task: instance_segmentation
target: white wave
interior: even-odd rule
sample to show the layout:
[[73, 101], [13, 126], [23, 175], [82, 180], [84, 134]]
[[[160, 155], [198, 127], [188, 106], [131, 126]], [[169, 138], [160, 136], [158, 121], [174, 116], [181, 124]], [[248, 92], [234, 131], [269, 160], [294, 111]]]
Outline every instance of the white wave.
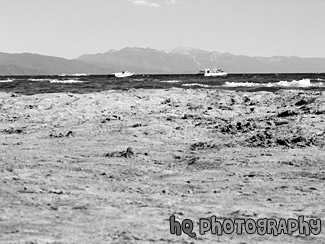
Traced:
[[63, 80], [53, 79], [48, 81], [50, 81], [50, 83], [83, 83], [86, 81], [71, 79], [67, 80]]
[[184, 83], [186, 84], [182, 84], [182, 86], [190, 87], [191, 86], [197, 86], [207, 88], [213, 87], [210, 85], [208, 85], [196, 83]]
[[28, 81], [49, 81], [49, 79], [39, 79], [33, 78], [29, 78]]
[[168, 83], [178, 83], [183, 81], [180, 80], [162, 80], [159, 82]]
[[13, 79], [9, 79], [5, 80], [0, 80], [1, 83], [8, 83], [13, 82]]
[[315, 86], [320, 87], [318, 86], [323, 86], [323, 84], [322, 82], [316, 83], [311, 83], [310, 79], [303, 79], [301, 80], [294, 80], [290, 82], [286, 81], [281, 81], [275, 84], [279, 85], [277, 86], [292, 87], [311, 87]]
[[84, 73], [76, 73], [74, 74], [62, 74], [58, 76], [88, 76], [88, 74]]
[[325, 84], [321, 82], [317, 83], [311, 83], [310, 79], [303, 79], [301, 80], [285, 81], [281, 81], [274, 83], [264, 83], [244, 82], [224, 82], [226, 83], [222, 86], [229, 87], [323, 87], [324, 85]]
[[270, 83], [262, 83], [246, 82], [224, 82], [226, 83], [222, 86], [229, 87], [253, 87], [258, 86], [267, 87], [271, 87], [274, 86]]
[[86, 81], [82, 81], [77, 79], [68, 79], [64, 80], [54, 79], [39, 79], [31, 78], [27, 80], [32, 81], [46, 81], [52, 83], [82, 83]]
[[144, 81], [144, 79], [143, 78], [139, 78], [137, 79], [133, 79], [133, 81]]

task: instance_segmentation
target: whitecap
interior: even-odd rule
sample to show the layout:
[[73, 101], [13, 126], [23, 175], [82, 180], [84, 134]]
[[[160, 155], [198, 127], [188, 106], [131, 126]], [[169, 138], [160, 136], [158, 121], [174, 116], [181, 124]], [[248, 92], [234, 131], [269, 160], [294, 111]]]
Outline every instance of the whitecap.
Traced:
[[316, 83], [311, 83], [310, 79], [304, 79], [300, 80], [294, 80], [289, 82], [287, 81], [280, 81], [276, 83], [278, 86], [291, 87], [308, 87], [319, 86], [323, 86], [323, 84], [322, 82]]
[[9, 79], [5, 80], [0, 80], [0, 83], [8, 83], [13, 82], [13, 79]]
[[272, 87], [272, 84], [270, 83], [262, 83], [246, 82], [224, 82], [226, 83], [222, 86], [229, 87], [254, 87], [258, 86], [263, 87]]
[[49, 81], [49, 79], [41, 79], [33, 78], [29, 78], [28, 81]]
[[43, 79], [31, 78], [27, 80], [32, 81], [46, 81], [52, 83], [82, 83], [86, 81], [82, 81], [77, 79], [66, 79], [62, 80], [58, 79]]
[[213, 87], [210, 85], [208, 85], [196, 83], [184, 83], [186, 84], [182, 84], [182, 86], [190, 87], [193, 86], [197, 86], [207, 88]]
[[51, 79], [50, 81], [49, 79], [50, 83], [83, 83], [86, 81], [72, 79], [66, 80]]
[[77, 73], [73, 74], [61, 74], [58, 76], [88, 76], [88, 74], [84, 73]]
[[225, 82], [224, 87], [323, 87], [324, 85], [325, 84], [321, 82], [317, 83], [311, 83], [310, 79], [302, 79], [302, 80], [282, 81], [281, 81], [274, 83], [265, 83], [245, 82]]

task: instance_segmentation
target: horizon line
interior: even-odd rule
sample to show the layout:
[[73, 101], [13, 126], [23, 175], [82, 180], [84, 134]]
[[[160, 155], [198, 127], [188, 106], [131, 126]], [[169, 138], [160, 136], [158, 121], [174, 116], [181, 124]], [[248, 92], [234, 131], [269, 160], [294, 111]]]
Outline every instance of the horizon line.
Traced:
[[[0, 51], [0, 53], [5, 54], [30, 54], [44, 56], [52, 57], [61, 58], [68, 60], [76, 60], [80, 57], [84, 55], [89, 55], [104, 54], [109, 52], [112, 51], [118, 52], [123, 50], [124, 49], [144, 49], [142, 50], [148, 49], [155, 50], [167, 53], [171, 53], [176, 50], [179, 49], [189, 49], [207, 52], [210, 53], [218, 53], [221, 55], [229, 54], [235, 56], [242, 56], [256, 58], [263, 58], [284, 57], [291, 58], [293, 57], [306, 59], [311, 58], [321, 59], [325, 59], [325, 57], [318, 57], [312, 56], [304, 57], [295, 55], [295, 54], [291, 55], [287, 55], [277, 54], [270, 56], [251, 55], [245, 54], [235, 54], [228, 51], [224, 52], [222, 52], [214, 50], [205, 50], [205, 49], [189, 47], [185, 46], [181, 46], [173, 48], [165, 49], [160, 49], [149, 47], [127, 46], [124, 47], [119, 49], [111, 48], [106, 51], [94, 53], [88, 53], [80, 54], [78, 57], [74, 58], [68, 58], [60, 56], [56, 56], [52, 54], [45, 54], [34, 52], [25, 51], [19, 52], [6, 52]], [[184, 53], [179, 53], [177, 54], [181, 54], [185, 55]]]

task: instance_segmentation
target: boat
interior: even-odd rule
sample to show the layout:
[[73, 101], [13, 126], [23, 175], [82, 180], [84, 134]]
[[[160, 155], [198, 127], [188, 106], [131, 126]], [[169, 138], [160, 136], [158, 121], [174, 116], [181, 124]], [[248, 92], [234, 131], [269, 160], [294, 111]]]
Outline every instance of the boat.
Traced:
[[115, 77], [120, 77], [118, 78], [127, 77], [134, 75], [135, 74], [128, 71], [124, 71], [120, 72], [114, 73]]
[[200, 70], [198, 74], [199, 75], [210, 76], [214, 77], [217, 76], [226, 76], [227, 74], [228, 73], [222, 70], [223, 69], [211, 68], [205, 68], [207, 69]]

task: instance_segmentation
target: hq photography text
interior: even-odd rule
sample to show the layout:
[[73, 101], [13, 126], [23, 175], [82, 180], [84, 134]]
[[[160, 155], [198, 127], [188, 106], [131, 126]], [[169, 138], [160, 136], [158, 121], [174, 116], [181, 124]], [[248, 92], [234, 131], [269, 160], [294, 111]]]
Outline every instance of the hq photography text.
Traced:
[[[321, 219], [315, 219], [305, 220], [303, 216], [298, 216], [298, 219], [290, 218], [286, 219], [282, 218], [277, 220], [272, 218], [263, 218], [255, 220], [250, 218], [245, 219], [241, 218], [217, 220], [216, 216], [213, 215], [209, 218], [199, 218], [198, 234], [203, 235], [210, 233], [220, 236], [224, 234], [237, 234], [239, 235], [245, 233], [250, 234], [267, 235], [265, 234], [276, 236], [283, 234], [291, 235], [294, 233], [298, 233], [307, 236], [320, 234], [321, 230]], [[170, 234], [179, 236], [183, 233], [194, 239], [197, 235], [194, 229], [194, 225], [193, 221], [189, 219], [185, 219], [180, 222], [176, 220], [174, 215], [169, 217], [170, 230]]]

